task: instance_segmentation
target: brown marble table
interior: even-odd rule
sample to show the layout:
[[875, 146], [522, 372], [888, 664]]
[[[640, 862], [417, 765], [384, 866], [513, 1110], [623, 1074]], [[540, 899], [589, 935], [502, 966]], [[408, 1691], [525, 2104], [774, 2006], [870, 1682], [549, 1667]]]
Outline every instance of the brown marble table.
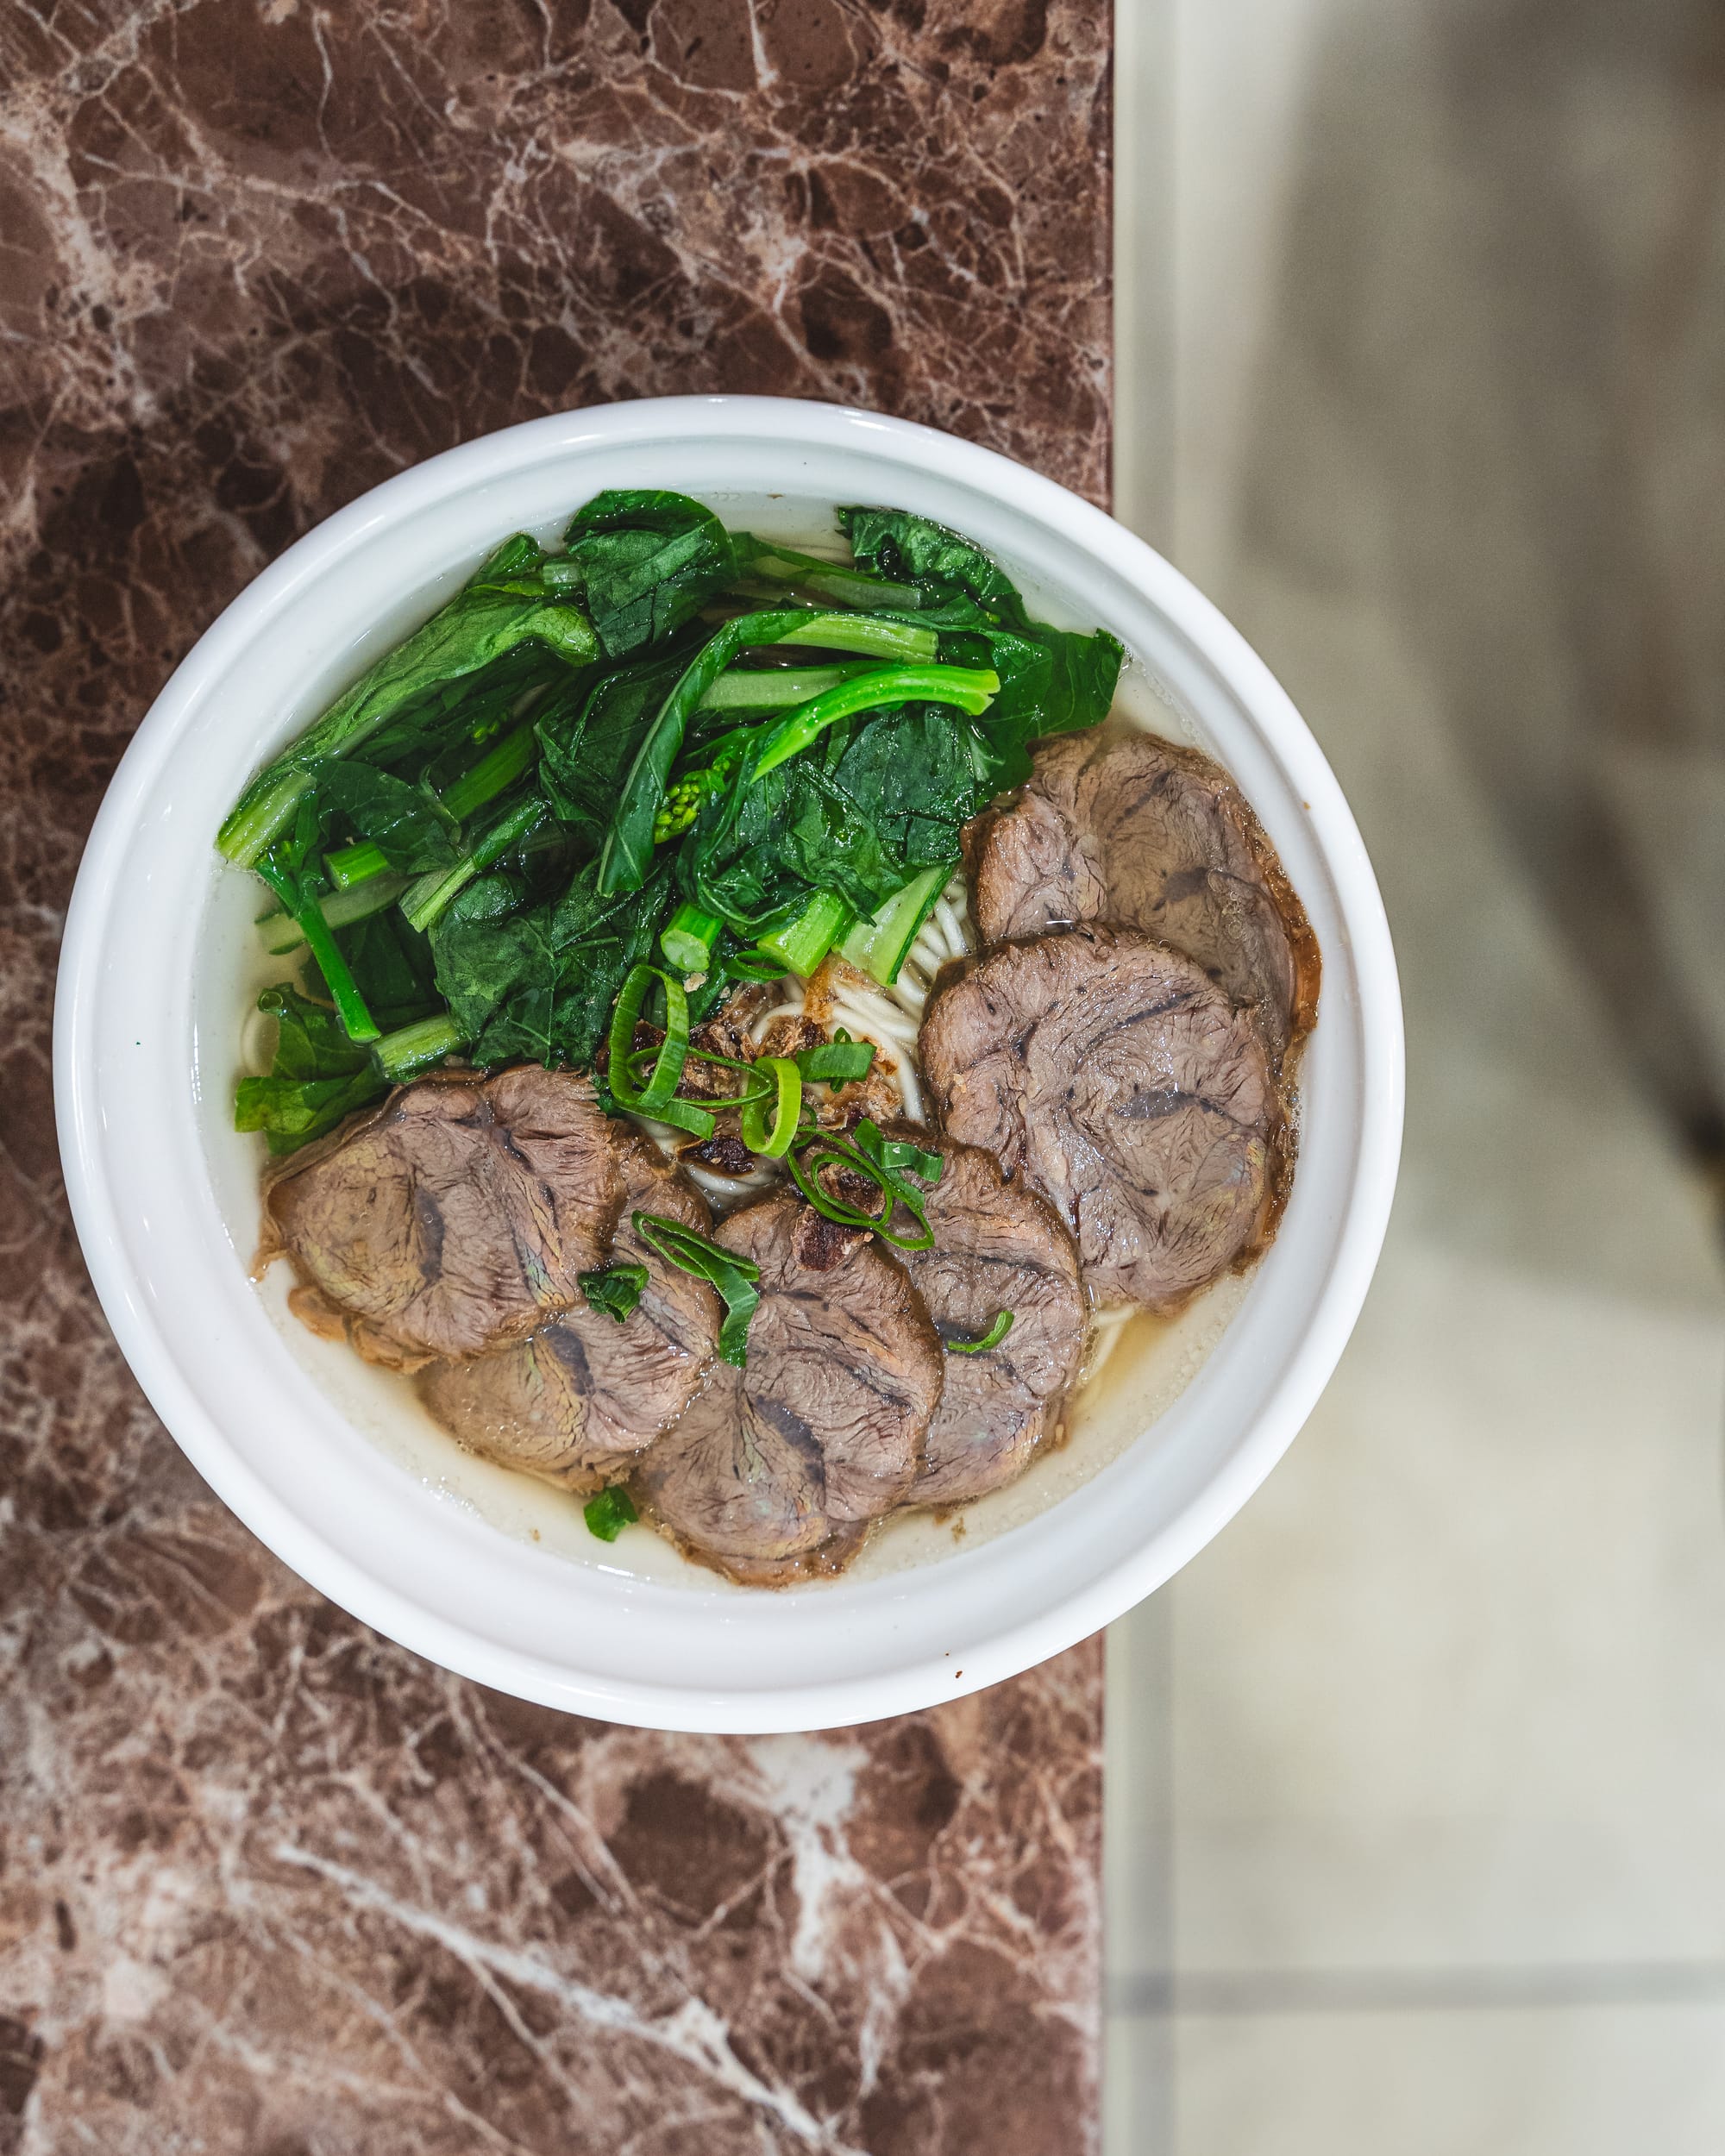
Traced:
[[390, 472], [490, 428], [563, 406], [650, 392], [732, 388], [853, 400], [931, 420], [1010, 451], [1095, 497], [1105, 492], [1109, 423], [1108, 16], [1100, 0], [409, 0], [387, 8], [300, 0], [0, 0], [0, 2153], [419, 2156], [467, 2150], [718, 2156], [745, 2151], [1082, 2153], [1096, 2142], [1100, 1657], [1095, 1645], [964, 1703], [849, 1733], [752, 1741], [667, 1737], [575, 1721], [459, 1682], [365, 1631], [286, 1573], [210, 1498], [135, 1391], [95, 1307], [64, 1210], [52, 1125], [47, 1029], [56, 941], [84, 835], [124, 741], [174, 662], [245, 581], [307, 526]]

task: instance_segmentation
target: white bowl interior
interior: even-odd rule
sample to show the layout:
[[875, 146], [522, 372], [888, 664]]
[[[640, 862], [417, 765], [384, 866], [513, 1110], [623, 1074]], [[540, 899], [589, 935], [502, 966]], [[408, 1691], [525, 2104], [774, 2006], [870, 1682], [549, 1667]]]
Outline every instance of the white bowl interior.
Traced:
[[[1362, 1298], [1387, 1213], [1400, 1122], [1400, 1017], [1383, 912], [1352, 823], [1314, 744], [1263, 667], [1189, 586], [1097, 511], [1005, 461], [928, 431], [821, 406], [685, 398], [538, 421], [436, 460], [357, 502], [294, 548], [224, 614], [165, 691], [114, 781], [81, 871], [62, 970], [56, 1069], [69, 1185], [87, 1258], [121, 1342], [162, 1417], [218, 1493], [294, 1568], [369, 1623], [461, 1671], [526, 1696], [612, 1719], [700, 1729], [807, 1728], [904, 1710], [994, 1681], [1084, 1636], [1165, 1578], [1231, 1514], [1289, 1441], [1332, 1368]], [[1313, 919], [1326, 960], [1320, 1018], [1303, 1062], [1300, 1168], [1280, 1235], [1248, 1282], [1229, 1284], [1095, 1388], [1072, 1446], [969, 1516], [963, 1539], [927, 1520], [894, 1528], [857, 1571], [786, 1597], [732, 1589], [635, 1530], [610, 1551], [586, 1535], [568, 1500], [465, 1457], [423, 1419], [405, 1387], [288, 1320], [281, 1272], [260, 1292], [247, 1276], [258, 1222], [258, 1144], [229, 1127], [245, 984], [282, 975], [254, 956], [258, 887], [216, 863], [210, 836], [251, 771], [454, 589], [495, 541], [518, 528], [554, 535], [578, 504], [608, 486], [664, 486], [699, 494], [732, 521], [796, 538], [829, 528], [835, 502], [888, 501], [961, 528], [998, 555], [1057, 622], [1112, 627], [1132, 654], [1139, 715], [1217, 755], [1251, 799]]]

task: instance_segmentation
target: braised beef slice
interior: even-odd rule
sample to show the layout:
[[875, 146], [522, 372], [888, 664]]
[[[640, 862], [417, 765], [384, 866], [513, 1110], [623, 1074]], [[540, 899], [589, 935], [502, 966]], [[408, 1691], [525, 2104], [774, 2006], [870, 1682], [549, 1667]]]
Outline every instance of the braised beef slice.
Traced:
[[750, 1326], [746, 1369], [719, 1362], [676, 1425], [644, 1455], [631, 1486], [655, 1519], [687, 1550], [737, 1581], [767, 1583], [843, 1562], [860, 1541], [860, 1529], [901, 1502], [911, 1489], [941, 1391], [943, 1356], [932, 1324], [902, 1268], [872, 1239], [851, 1249], [830, 1269], [813, 1271], [798, 1257], [800, 1200], [775, 1196], [730, 1216], [716, 1239], [760, 1266], [760, 1303]]
[[586, 1080], [530, 1065], [486, 1081], [460, 1077], [431, 1078], [393, 1093], [376, 1112], [294, 1158], [268, 1184], [265, 1199], [272, 1230], [303, 1280], [346, 1319], [354, 1344], [370, 1359], [411, 1369], [435, 1357], [479, 1354], [523, 1338], [576, 1299], [578, 1274], [598, 1264], [612, 1235], [622, 1197], [613, 1132]]
[[944, 1163], [939, 1181], [926, 1192], [926, 1213], [936, 1239], [931, 1250], [905, 1254], [906, 1267], [944, 1342], [976, 1340], [1004, 1309], [1014, 1320], [1000, 1345], [980, 1354], [948, 1353], [941, 1401], [925, 1441], [925, 1459], [911, 1493], [912, 1504], [956, 1505], [1007, 1484], [1029, 1464], [1082, 1361], [1088, 1314], [1076, 1244], [1052, 1208], [1019, 1180], [1007, 1181], [993, 1154], [918, 1132], [918, 1143], [938, 1150]]
[[1256, 1245], [1268, 1231], [1278, 1180], [1283, 1129], [1265, 1048], [1253, 1020], [1191, 961], [1143, 935], [1090, 926], [1001, 946], [932, 997], [919, 1035], [923, 1069], [939, 1123], [949, 1138], [994, 1152], [1010, 1177], [1024, 1176], [1051, 1201], [1076, 1237], [1088, 1283], [1097, 1298], [1171, 1310]]
[[603, 1487], [683, 1412], [714, 1352], [722, 1312], [712, 1288], [666, 1263], [637, 1235], [631, 1218], [637, 1210], [672, 1219], [706, 1235], [711, 1215], [699, 1194], [649, 1139], [630, 1133], [618, 1141], [624, 1199], [620, 1221], [605, 1263], [643, 1264], [649, 1279], [631, 1313], [621, 1323], [579, 1298], [568, 1311], [524, 1343], [474, 1360], [436, 1363], [420, 1376], [421, 1394], [431, 1413], [470, 1450], [577, 1493]]
[[1318, 949], [1307, 918], [1255, 816], [1226, 772], [1199, 752], [1141, 735], [1106, 743], [1075, 734], [1044, 743], [1019, 802], [978, 821], [969, 845], [976, 927], [986, 943], [1026, 938], [1051, 928], [1091, 920], [1143, 931], [1195, 961], [1233, 999], [1255, 1012], [1274, 1058], [1311, 1028], [1320, 978]]

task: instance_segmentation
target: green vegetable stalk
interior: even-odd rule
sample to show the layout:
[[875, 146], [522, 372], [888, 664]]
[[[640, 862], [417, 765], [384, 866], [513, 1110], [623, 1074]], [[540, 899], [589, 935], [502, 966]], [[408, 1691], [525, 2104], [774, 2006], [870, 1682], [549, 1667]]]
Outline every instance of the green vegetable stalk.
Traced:
[[587, 665], [598, 655], [598, 642], [586, 616], [569, 600], [547, 600], [485, 587], [483, 568], [477, 579], [417, 630], [373, 665], [291, 748], [252, 781], [217, 833], [217, 848], [235, 865], [252, 868], [285, 827], [324, 768], [352, 755], [415, 699], [452, 680], [474, 674], [527, 640], [539, 640], [574, 666]]
[[869, 617], [787, 609], [747, 614], [727, 624], [699, 650], [670, 692], [643, 740], [624, 782], [623, 796], [600, 853], [597, 887], [601, 895], [640, 888], [650, 868], [655, 823], [692, 715], [708, 690], [743, 649], [780, 642], [810, 645], [878, 656], [932, 661], [939, 643], [934, 632]]
[[993, 671], [932, 665], [922, 667], [889, 668], [862, 674], [823, 693], [782, 721], [753, 759], [752, 777], [760, 778], [810, 746], [825, 730], [839, 721], [870, 709], [919, 700], [949, 704], [975, 715], [985, 711], [1001, 684]]

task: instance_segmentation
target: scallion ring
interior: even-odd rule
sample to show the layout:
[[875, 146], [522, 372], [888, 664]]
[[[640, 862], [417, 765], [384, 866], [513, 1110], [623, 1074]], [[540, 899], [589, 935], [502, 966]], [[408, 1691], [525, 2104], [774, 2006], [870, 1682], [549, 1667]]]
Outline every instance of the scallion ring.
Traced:
[[[913, 1251], [932, 1248], [934, 1238], [919, 1194], [894, 1174], [845, 1141], [830, 1133], [815, 1132], [787, 1161], [794, 1180], [809, 1204], [825, 1217], [844, 1225], [864, 1227], [899, 1249]], [[882, 1193], [884, 1205], [876, 1213], [833, 1195], [818, 1181], [821, 1168], [835, 1164], [873, 1183]], [[917, 1222], [919, 1232], [914, 1237], [900, 1235], [891, 1225], [895, 1207], [901, 1203]]]
[[[680, 979], [643, 962], [633, 966], [625, 978], [612, 1013], [609, 1034], [609, 1081], [612, 1092], [620, 1106], [635, 1112], [674, 1121], [663, 1114], [680, 1082], [688, 1049], [688, 1000]], [[631, 1066], [635, 1027], [651, 983], [657, 979], [666, 994], [665, 1033], [647, 1084], [637, 1087]]]
[[768, 1120], [768, 1094], [762, 1093], [745, 1101], [741, 1106], [740, 1130], [743, 1141], [751, 1152], [764, 1157], [782, 1157], [789, 1150], [798, 1133], [801, 1113], [803, 1076], [795, 1060], [768, 1056], [753, 1067], [763, 1075], [770, 1073], [775, 1081], [771, 1124]]

